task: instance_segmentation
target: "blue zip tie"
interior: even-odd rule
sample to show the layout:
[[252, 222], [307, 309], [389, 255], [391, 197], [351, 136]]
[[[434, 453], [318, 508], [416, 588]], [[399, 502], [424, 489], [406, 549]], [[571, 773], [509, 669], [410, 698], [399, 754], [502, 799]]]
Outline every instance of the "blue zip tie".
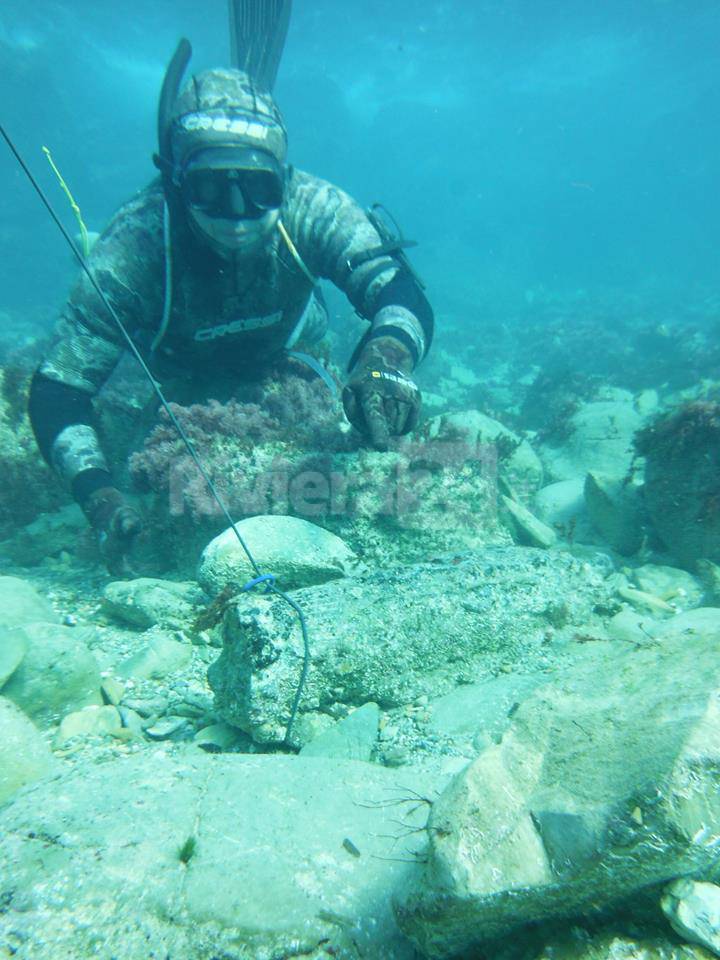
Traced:
[[271, 574], [264, 574], [253, 579], [246, 583], [241, 589], [243, 591], [248, 591], [252, 589], [256, 586], [264, 582], [267, 584], [266, 593], [271, 591], [275, 583], [276, 577]]

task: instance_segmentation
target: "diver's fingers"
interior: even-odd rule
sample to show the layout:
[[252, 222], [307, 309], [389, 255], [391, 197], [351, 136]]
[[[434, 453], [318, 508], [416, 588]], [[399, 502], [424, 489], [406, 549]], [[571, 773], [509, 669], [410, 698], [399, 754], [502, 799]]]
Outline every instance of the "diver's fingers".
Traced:
[[379, 450], [386, 450], [388, 446], [389, 434], [389, 428], [383, 402], [383, 397], [378, 393], [373, 391], [368, 393], [364, 399], [363, 410], [368, 433], [374, 447]]
[[404, 434], [408, 431], [407, 425], [412, 409], [411, 405], [398, 399], [385, 399], [385, 412], [388, 425], [391, 434], [397, 436]]

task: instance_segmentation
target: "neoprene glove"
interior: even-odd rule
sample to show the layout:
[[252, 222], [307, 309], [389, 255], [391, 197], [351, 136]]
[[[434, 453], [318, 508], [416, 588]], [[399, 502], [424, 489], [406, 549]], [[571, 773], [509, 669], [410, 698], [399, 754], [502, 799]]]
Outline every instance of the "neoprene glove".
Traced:
[[421, 391], [408, 375], [412, 368], [412, 358], [407, 348], [392, 337], [382, 337], [371, 340], [362, 351], [352, 374], [343, 390], [343, 405], [347, 419], [353, 426], [368, 437], [377, 450], [386, 450], [390, 437], [408, 433], [417, 425], [421, 404]]
[[96, 535], [101, 554], [109, 572], [114, 576], [127, 577], [134, 576], [129, 563], [128, 555], [135, 539], [142, 529], [142, 521], [140, 515], [126, 500], [121, 492], [113, 487], [103, 487], [93, 492], [81, 506]]

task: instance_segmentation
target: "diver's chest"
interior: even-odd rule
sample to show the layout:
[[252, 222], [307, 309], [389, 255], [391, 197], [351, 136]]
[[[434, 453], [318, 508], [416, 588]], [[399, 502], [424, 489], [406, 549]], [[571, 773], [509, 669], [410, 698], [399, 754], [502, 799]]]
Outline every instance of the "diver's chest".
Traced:
[[292, 328], [303, 308], [302, 297], [281, 276], [277, 270], [261, 269], [249, 275], [239, 273], [228, 267], [208, 276], [183, 278], [175, 305], [173, 328], [184, 340], [198, 343], [238, 341], [250, 335], [253, 339], [265, 331], [274, 339], [286, 329]]

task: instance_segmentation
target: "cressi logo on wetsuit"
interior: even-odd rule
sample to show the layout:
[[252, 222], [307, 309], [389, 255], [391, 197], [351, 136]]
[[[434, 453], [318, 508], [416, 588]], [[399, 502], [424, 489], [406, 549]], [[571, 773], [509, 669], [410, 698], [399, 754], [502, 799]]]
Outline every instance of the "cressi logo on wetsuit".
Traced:
[[238, 334], [251, 330], [268, 327], [280, 322], [284, 313], [281, 310], [265, 316], [237, 319], [233, 321], [210, 327], [201, 328], [194, 333], [193, 339], [198, 342], [211, 341], [221, 337]]

